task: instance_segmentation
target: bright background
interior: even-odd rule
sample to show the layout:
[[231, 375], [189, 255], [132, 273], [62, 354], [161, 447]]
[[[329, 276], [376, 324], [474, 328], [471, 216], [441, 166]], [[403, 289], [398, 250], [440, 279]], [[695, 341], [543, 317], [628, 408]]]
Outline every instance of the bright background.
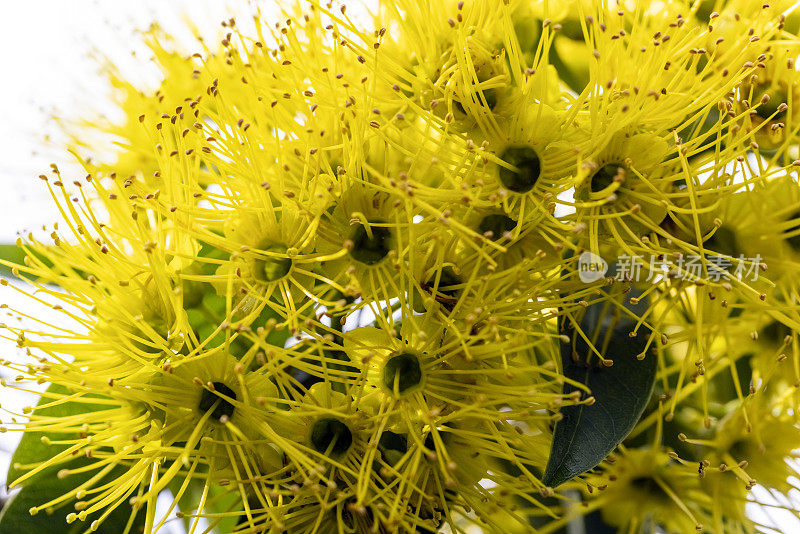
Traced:
[[[58, 165], [65, 179], [84, 176], [63, 147], [63, 136], [54, 117], [67, 120], [100, 113], [113, 117], [119, 115], [110, 98], [110, 89], [98, 72], [97, 51], [110, 58], [135, 82], [146, 88], [158, 82], [158, 71], [148, 62], [146, 48], [138, 43], [137, 33], [148, 28], [155, 21], [185, 42], [191, 51], [191, 35], [180, 21], [187, 12], [208, 39], [221, 33], [220, 21], [245, 12], [249, 3], [245, 0], [138, 0], [134, 3], [115, 0], [30, 0], [23, 2], [0, 1], [4, 21], [0, 27], [0, 63], [4, 75], [0, 87], [0, 243], [12, 243], [21, 232], [38, 231], [59, 218], [46, 189], [37, 176], [48, 171], [51, 162]], [[800, 532], [800, 522], [789, 512], [761, 507], [751, 512], [766, 523], [771, 515], [777, 532]], [[36, 395], [0, 390], [0, 404], [16, 412], [36, 401]], [[8, 463], [20, 435], [0, 433], [0, 484], [4, 481]], [[0, 287], [0, 304], [19, 305], [31, 311], [30, 303], [12, 287]], [[13, 358], [17, 350], [12, 340], [0, 339], [0, 358]], [[267, 13], [275, 13], [274, 0], [265, 0], [258, 5]], [[180, 521], [176, 519], [163, 534], [181, 534]], [[755, 494], [761, 500], [768, 499], [768, 493], [757, 487]], [[47, 318], [47, 307], [36, 311], [39, 317]], [[5, 488], [0, 486], [0, 498], [5, 497]], [[0, 314], [0, 322], [10, 319]]]
[[[66, 181], [85, 175], [63, 148], [64, 137], [55, 118], [67, 120], [103, 114], [113, 118], [120, 116], [111, 99], [111, 90], [98, 71], [97, 51], [109, 58], [138, 85], [148, 89], [159, 81], [158, 70], [148, 62], [147, 49], [139, 43], [137, 35], [155, 21], [191, 48], [191, 35], [181, 23], [183, 15], [188, 12], [206, 37], [221, 35], [220, 21], [242, 12], [246, 1], [194, 0], [138, 0], [134, 2], [114, 0], [29, 0], [23, 2], [0, 0], [3, 21], [0, 25], [0, 64], [3, 74], [0, 84], [0, 243], [13, 243], [20, 232], [41, 231], [42, 225], [50, 225], [59, 218], [47, 190], [37, 175], [49, 172], [49, 165], [56, 162]], [[0, 287], [0, 303], [22, 308], [42, 318], [53, 315], [46, 307], [36, 309], [12, 287]], [[37, 403], [37, 396], [0, 388], [0, 404], [19, 414], [22, 407]], [[16, 433], [0, 434], [0, 484], [4, 483], [11, 455], [21, 435]], [[11, 359], [19, 355], [13, 340], [3, 339], [8, 333], [0, 331], [0, 358]], [[165, 534], [182, 534], [181, 521], [176, 518], [159, 531]], [[0, 322], [12, 320], [1, 309]], [[3, 484], [0, 488], [0, 499], [7, 495]], [[11, 377], [8, 371], [0, 369], [0, 376]]]

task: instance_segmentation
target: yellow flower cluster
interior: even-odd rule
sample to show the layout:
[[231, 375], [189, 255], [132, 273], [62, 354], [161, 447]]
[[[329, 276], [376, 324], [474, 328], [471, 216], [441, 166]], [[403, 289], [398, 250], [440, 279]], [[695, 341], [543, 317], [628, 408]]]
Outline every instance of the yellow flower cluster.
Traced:
[[[800, 75], [793, 62], [800, 52], [793, 2], [701, 1], [400, 0], [380, 2], [363, 21], [342, 6], [318, 2], [289, 7], [279, 21], [256, 15], [252, 31], [226, 20], [224, 40], [187, 56], [156, 30], [148, 41], [165, 76], [158, 91], [147, 95], [112, 72], [128, 122], [112, 125], [87, 122], [71, 133], [87, 175], [63, 178], [56, 167], [42, 177], [63, 217], [48, 240], [20, 239], [28, 257], [13, 273], [30, 284], [18, 289], [60, 314], [51, 324], [16, 309], [25, 321], [4, 326], [31, 361], [2, 363], [18, 376], [4, 386], [27, 391], [51, 383], [38, 406], [4, 417], [2, 431], [20, 431], [37, 443], [39, 458], [18, 449], [8, 479], [24, 493], [45, 479], [64, 482], [63, 489], [30, 503], [31, 521], [43, 515], [92, 531], [154, 534], [176, 509], [188, 532], [308, 533], [555, 532], [576, 521], [626, 532], [753, 532], [768, 525], [744, 512], [756, 484], [787, 495], [800, 435], [796, 420], [800, 403], [800, 160]], [[567, 410], [600, 410], [616, 399], [567, 373], [570, 360], [611, 378], [627, 356], [633, 373], [653, 363], [655, 389], [611, 456], [552, 488], [545, 472]], [[87, 133], [112, 135], [118, 140], [115, 161], [93, 159]], [[612, 329], [586, 327], [592, 311], [607, 313], [595, 326], [624, 325], [625, 340], [610, 340]], [[586, 258], [603, 259], [609, 271], [586, 272]], [[580, 344], [589, 346], [590, 360], [578, 362]], [[628, 356], [607, 348], [637, 346]], [[155, 504], [169, 494], [168, 514]]]

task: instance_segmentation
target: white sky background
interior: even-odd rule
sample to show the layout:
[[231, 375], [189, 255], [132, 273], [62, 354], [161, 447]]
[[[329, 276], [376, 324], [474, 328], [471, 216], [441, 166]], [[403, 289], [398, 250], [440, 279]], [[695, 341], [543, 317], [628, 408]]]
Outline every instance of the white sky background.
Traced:
[[[0, 81], [0, 243], [13, 243], [19, 232], [33, 230], [57, 220], [58, 215], [38, 174], [49, 174], [49, 163], [57, 163], [65, 179], [82, 177], [83, 173], [68, 153], [59, 144], [59, 131], [52, 116], [71, 118], [102, 113], [114, 116], [116, 109], [111, 100], [108, 85], [98, 73], [98, 63], [91, 55], [92, 50], [100, 50], [128, 73], [131, 80], [147, 87], [157, 81], [157, 69], [148, 64], [146, 49], [139, 44], [136, 32], [147, 29], [153, 21], [182, 36], [187, 44], [191, 44], [191, 36], [180, 23], [181, 15], [191, 9], [195, 21], [206, 36], [221, 35], [220, 22], [234, 14], [225, 5], [244, 7], [245, 1], [195, 0], [32, 0], [22, 1], [0, 0], [3, 23], [0, 27], [0, 63], [2, 70]], [[16, 433], [0, 434], [0, 483], [4, 481], [11, 454], [20, 436]], [[36, 395], [13, 394], [8, 390], [0, 390], [0, 403], [18, 413], [22, 407], [36, 402]], [[31, 302], [10, 288], [0, 286], [0, 302], [31, 311]], [[0, 339], [0, 357], [11, 359], [18, 351], [12, 342]], [[181, 534], [180, 520], [172, 520], [161, 530], [161, 534]], [[168, 508], [170, 499], [160, 499], [158, 504]], [[48, 308], [37, 310], [39, 316], [48, 316]], [[51, 142], [44, 141], [47, 134], [53, 138]], [[7, 321], [8, 317], [0, 316], [0, 321]]]
[[[98, 64], [89, 53], [97, 48], [127, 72], [131, 80], [145, 87], [155, 82], [157, 73], [146, 59], [146, 49], [137, 42], [136, 31], [145, 29], [154, 21], [184, 38], [188, 46], [192, 38], [181, 23], [181, 14], [190, 10], [192, 17], [208, 39], [223, 32], [219, 22], [241, 11], [249, 3], [245, 0], [139, 0], [130, 2], [119, 0], [0, 0], [3, 22], [0, 28], [0, 64], [2, 71], [0, 82], [0, 243], [14, 242], [18, 231], [33, 230], [56, 220], [57, 214], [38, 175], [47, 172], [50, 163], [58, 164], [66, 180], [84, 176], [69, 155], [59, 145], [59, 131], [52, 119], [53, 115], [71, 118], [102, 113], [114, 115], [115, 108], [109, 99], [109, 89], [98, 73]], [[0, 483], [4, 478], [10, 456], [18, 438], [12, 433], [0, 435]], [[9, 391], [0, 391], [0, 401], [6, 407], [18, 409], [35, 401], [35, 395], [9, 395]], [[800, 532], [800, 524], [786, 512], [773, 514], [781, 532]], [[0, 286], [0, 303], [28, 306], [29, 302], [19, 297], [13, 289]], [[12, 343], [0, 340], [0, 357], [9, 358], [17, 351]], [[263, 10], [272, 11], [274, 0], [265, 0], [260, 4]], [[49, 143], [43, 141], [48, 134], [54, 139]], [[163, 532], [169, 534], [183, 532], [177, 529]]]
[[189, 41], [191, 37], [180, 22], [182, 14], [189, 10], [205, 35], [215, 35], [222, 31], [219, 22], [231, 14], [223, 5], [244, 6], [244, 1], [225, 2], [218, 0], [141, 0], [129, 2], [117, 0], [34, 0], [20, 1], [0, 0], [0, 9], [4, 22], [0, 31], [0, 62], [3, 72], [0, 87], [0, 185], [4, 188], [0, 200], [0, 240], [13, 240], [18, 229], [31, 228], [53, 220], [55, 214], [37, 177], [54, 161], [63, 169], [78, 172], [68, 154], [58, 148], [43, 146], [42, 140], [46, 134], [57, 135], [58, 131], [51, 118], [53, 113], [63, 117], [79, 117], [87, 114], [114, 113], [115, 108], [109, 105], [107, 85], [97, 72], [97, 62], [89, 55], [93, 49], [101, 50], [136, 81], [145, 86], [153, 83], [156, 70], [146, 62], [146, 49], [137, 42], [136, 30], [146, 30], [153, 20]]

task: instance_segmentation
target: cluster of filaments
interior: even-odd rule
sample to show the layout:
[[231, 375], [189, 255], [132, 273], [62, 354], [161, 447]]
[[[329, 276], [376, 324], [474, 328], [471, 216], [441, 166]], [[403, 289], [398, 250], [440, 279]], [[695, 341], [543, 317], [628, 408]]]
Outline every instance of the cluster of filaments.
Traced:
[[[470, 1], [420, 4], [389, 1], [376, 12], [376, 30], [358, 27], [344, 10], [320, 4], [249, 35], [227, 20], [224, 40], [188, 58], [155, 47], [167, 78], [153, 97], [130, 90], [124, 105], [131, 120], [113, 132], [129, 142], [115, 163], [86, 162], [87, 176], [73, 182], [54, 169], [42, 177], [65, 217], [49, 240], [25, 239], [29, 258], [14, 271], [35, 288], [32, 297], [53, 307], [60, 318], [50, 324], [22, 313], [33, 327], [7, 323], [7, 334], [34, 359], [28, 364], [5, 363], [19, 376], [6, 386], [29, 390], [32, 382], [53, 383], [36, 410], [7, 416], [3, 430], [41, 431], [54, 446], [52, 459], [16, 467], [19, 485], [54, 466], [60, 479], [92, 473], [71, 491], [30, 510], [74, 509], [66, 518], [98, 529], [109, 511], [126, 503], [145, 516], [145, 532], [158, 532], [166, 519], [154, 515], [156, 497], [169, 489], [178, 505], [192, 491], [202, 497], [182, 512], [193, 532], [205, 524], [239, 532], [461, 532], [471, 524], [501, 531], [556, 530], [577, 513], [602, 512], [604, 522], [634, 530], [652, 521], [671, 531], [753, 524], [742, 511], [755, 480], [786, 492], [787, 467], [778, 462], [800, 444], [789, 408], [797, 406], [800, 362], [797, 351], [800, 194], [792, 157], [797, 154], [797, 41], [779, 8], [734, 1], [702, 14], [708, 3], [666, 2], [663, 10], [603, 8], [585, 2], [548, 17], [541, 2]], [[560, 320], [578, 324], [586, 306], [603, 301], [624, 309], [631, 286], [642, 287], [646, 310], [636, 321], [659, 364], [655, 398], [632, 435], [608, 463], [555, 491], [540, 482], [560, 406], [594, 402], [589, 395], [562, 395]], [[578, 258], [586, 250], [612, 261], [620, 256], [645, 258], [641, 278], [580, 280]], [[729, 269], [762, 270], [759, 280], [712, 277], [711, 256], [729, 259]], [[75, 415], [61, 418], [42, 414], [68, 403]], [[692, 273], [677, 260], [696, 255], [702, 268]], [[97, 459], [86, 468], [71, 468], [75, 455]], [[620, 505], [641, 499], [651, 516]], [[650, 258], [673, 259], [668, 270], [648, 262]], [[105, 475], [121, 466], [122, 475], [109, 482]], [[614, 355], [596, 355], [610, 368]]]

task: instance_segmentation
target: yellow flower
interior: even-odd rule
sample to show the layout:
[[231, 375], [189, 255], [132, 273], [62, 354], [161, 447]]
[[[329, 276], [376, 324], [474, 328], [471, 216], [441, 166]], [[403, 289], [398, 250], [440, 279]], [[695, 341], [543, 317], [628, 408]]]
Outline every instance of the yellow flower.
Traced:
[[782, 148], [785, 150], [786, 131], [793, 131], [796, 127], [800, 113], [798, 113], [798, 100], [800, 96], [799, 76], [794, 65], [795, 47], [788, 48], [776, 44], [776, 49], [768, 51], [756, 59], [765, 66], [761, 71], [751, 76], [738, 88], [735, 112], [744, 117], [743, 123], [746, 130], [755, 132], [754, 139], [762, 149], [771, 150]]
[[788, 481], [795, 471], [787, 461], [796, 457], [795, 451], [800, 440], [800, 430], [797, 426], [795, 419], [787, 414], [775, 415], [770, 405], [763, 396], [755, 401], [730, 411], [718, 426], [709, 461], [713, 467], [724, 464], [728, 467], [743, 466], [747, 475], [743, 483], [750, 485], [757, 483], [770, 489], [774, 489], [786, 494], [794, 487]]
[[345, 294], [357, 296], [365, 294], [377, 295], [381, 299], [387, 301], [396, 295], [397, 266], [402, 260], [405, 248], [411, 243], [405, 242], [405, 229], [411, 225], [411, 215], [406, 212], [401, 202], [389, 195], [366, 187], [356, 185], [345, 191], [333, 210], [320, 226], [318, 248], [327, 256], [321, 268], [329, 279], [345, 288]]
[[[324, 3], [287, 4], [277, 25], [256, 14], [251, 28], [224, 21], [224, 38], [188, 58], [157, 29], [147, 39], [165, 76], [156, 90], [142, 92], [113, 69], [109, 78], [122, 92], [123, 124], [89, 120], [70, 142], [89, 175], [77, 181], [54, 168], [42, 177], [64, 219], [48, 237], [19, 239], [28, 257], [11, 272], [31, 285], [16, 288], [35, 302], [52, 307], [57, 319], [49, 321], [26, 308], [11, 311], [3, 330], [25, 353], [23, 362], [1, 362], [16, 377], [0, 383], [27, 391], [50, 382], [39, 407], [8, 414], [0, 430], [40, 432], [54, 452], [15, 467], [24, 491], [36, 492], [37, 477], [53, 467], [67, 486], [33, 506], [35, 513], [72, 504], [68, 520], [111, 529], [111, 511], [143, 516], [145, 534], [162, 529], [156, 503], [168, 491], [192, 533], [203, 523], [223, 532], [314, 532], [555, 531], [585, 515], [625, 531], [749, 531], [760, 527], [745, 510], [754, 479], [785, 494], [796, 447], [799, 366], [797, 293], [800, 196], [796, 175], [795, 72], [789, 61], [799, 48], [782, 0], [771, 7], [743, 0], [634, 2], [485, 0], [432, 2], [382, 1], [365, 17]], [[554, 490], [541, 482], [559, 410], [577, 401], [563, 392], [569, 339], [558, 327], [591, 305], [605, 302], [635, 321], [657, 360], [656, 393], [636, 427], [604, 464]], [[642, 257], [643, 273], [584, 282], [579, 271], [586, 251], [620, 267], [625, 258]], [[758, 279], [712, 276], [711, 259], [762, 271]], [[96, 133], [122, 140], [110, 161], [87, 157], [103, 150]], [[687, 272], [690, 256], [700, 262], [699, 272]]]
[[700, 479], [692, 468], [673, 462], [665, 452], [651, 450], [628, 450], [614, 456], [614, 462], [606, 467], [604, 473], [589, 482], [596, 489], [593, 499], [590, 495], [590, 507], [601, 511], [603, 520], [606, 524], [619, 528], [637, 530], [654, 531], [659, 527], [670, 533], [695, 532], [707, 524], [711, 510], [722, 504], [713, 500], [700, 489]]
[[648, 233], [663, 220], [667, 213], [667, 204], [672, 185], [668, 170], [663, 167], [669, 151], [669, 144], [662, 138], [652, 134], [640, 133], [636, 134], [618, 134], [593, 158], [582, 165], [581, 180], [575, 191], [579, 221], [586, 220], [592, 232], [625, 240]]
[[242, 315], [267, 306], [278, 312], [294, 328], [300, 316], [310, 314], [309, 307], [322, 299], [313, 283], [321, 277], [316, 273], [320, 258], [315, 249], [317, 221], [306, 218], [289, 203], [276, 209], [261, 210], [242, 206], [235, 217], [225, 222], [225, 236], [210, 234], [203, 239], [216, 249], [230, 253], [230, 260], [222, 263], [216, 270], [213, 283], [216, 290], [222, 297], [232, 293], [237, 295], [236, 305]]

